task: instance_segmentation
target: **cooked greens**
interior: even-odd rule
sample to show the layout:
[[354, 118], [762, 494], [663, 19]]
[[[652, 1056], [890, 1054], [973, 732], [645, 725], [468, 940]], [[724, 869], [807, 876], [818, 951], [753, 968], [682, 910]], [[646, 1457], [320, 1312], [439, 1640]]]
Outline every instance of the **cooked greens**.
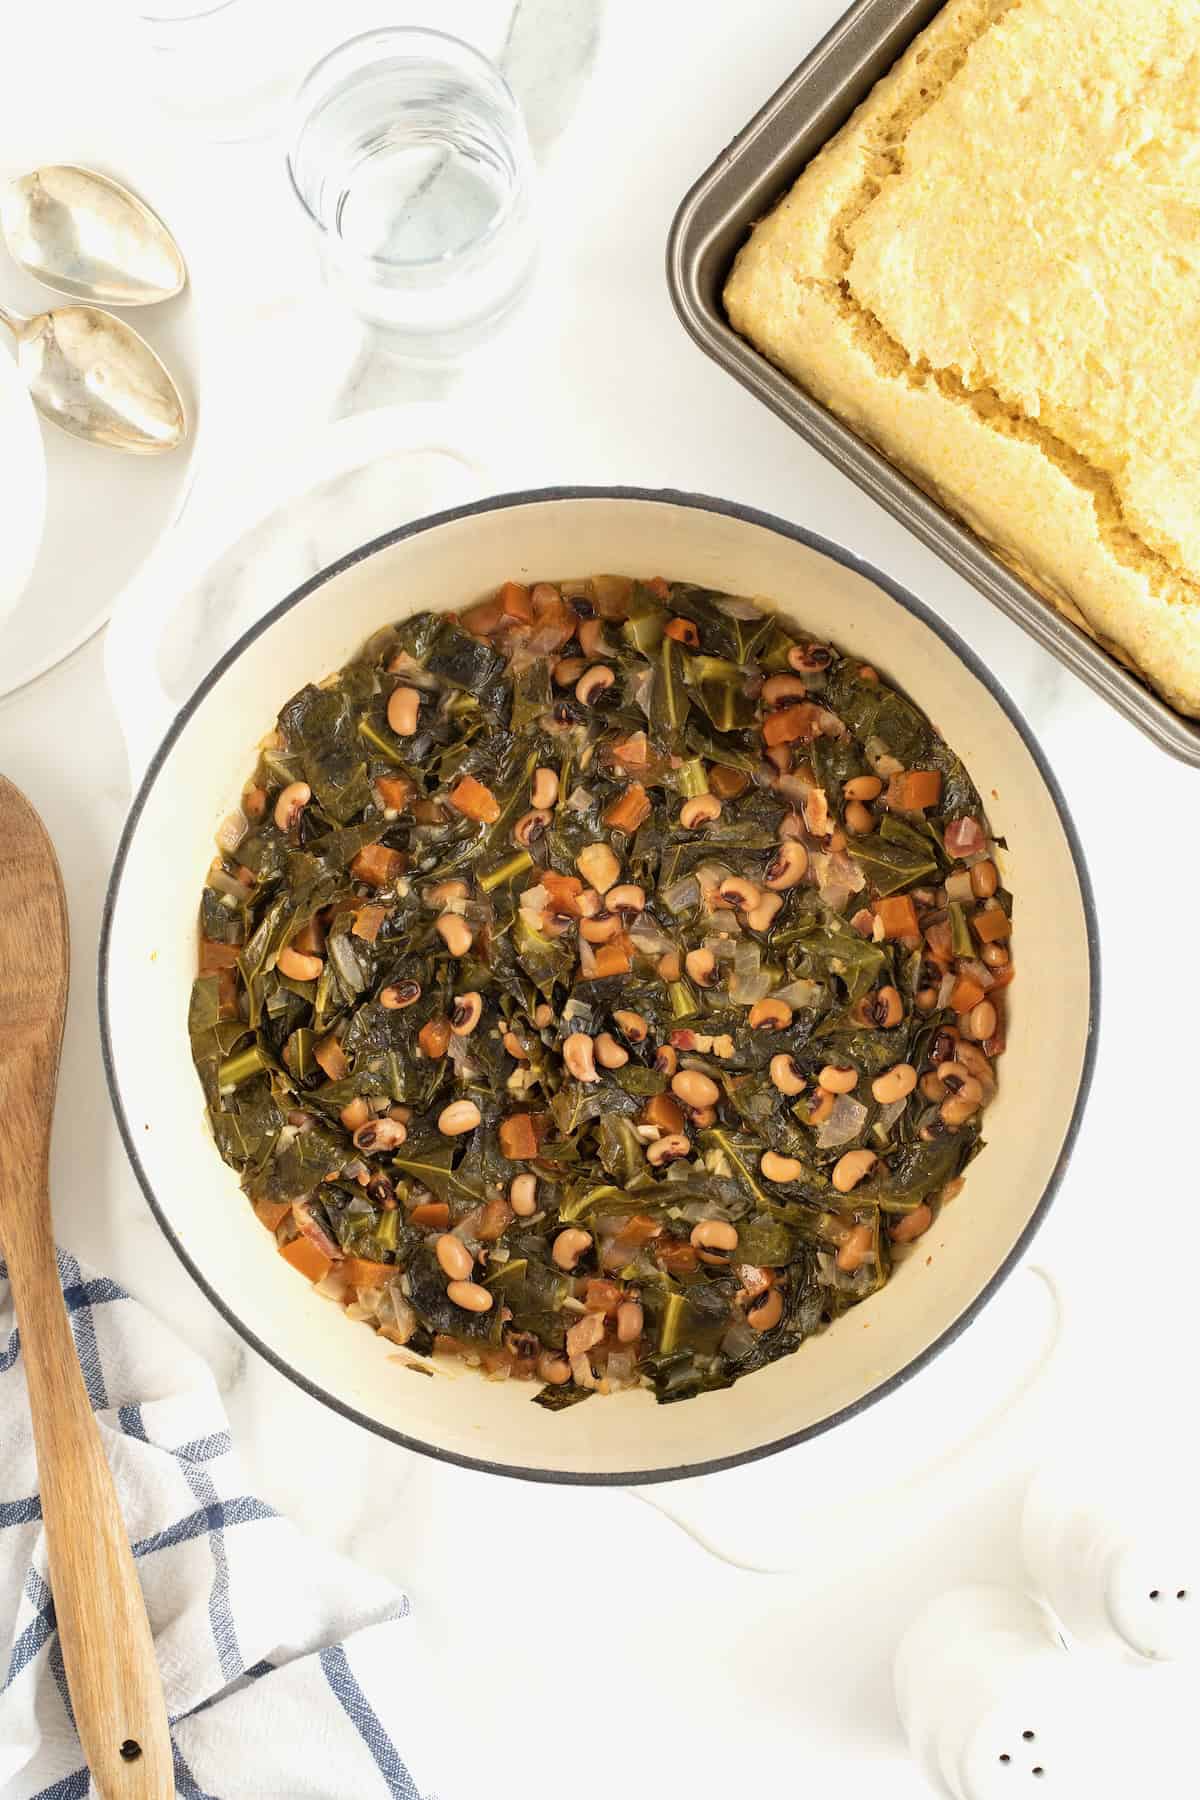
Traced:
[[187, 1024], [216, 1142], [284, 1256], [324, 1293], [409, 1351], [460, 1355], [493, 1377], [538, 1378], [547, 1408], [640, 1384], [668, 1403], [726, 1386], [781, 1356], [887, 1281], [895, 1249], [925, 1232], [975, 1152], [1004, 1034], [1012, 899], [1001, 887], [982, 803], [963, 766], [916, 707], [870, 669], [750, 601], [679, 583], [601, 577], [528, 587], [512, 582], [462, 615], [422, 613], [378, 633], [337, 676], [304, 688], [282, 708], [236, 814], [224, 823], [200, 906], [200, 963]]

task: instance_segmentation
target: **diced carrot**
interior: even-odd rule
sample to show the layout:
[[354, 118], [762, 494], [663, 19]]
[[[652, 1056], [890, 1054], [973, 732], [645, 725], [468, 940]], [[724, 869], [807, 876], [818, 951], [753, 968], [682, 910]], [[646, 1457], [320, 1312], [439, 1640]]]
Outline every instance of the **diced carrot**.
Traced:
[[664, 1092], [650, 1098], [643, 1109], [640, 1118], [643, 1123], [654, 1126], [664, 1133], [678, 1133], [683, 1129], [684, 1115], [678, 1103], [669, 1093]]
[[506, 616], [527, 623], [532, 623], [533, 611], [529, 587], [507, 580], [500, 589], [497, 597], [503, 612]]
[[274, 1232], [291, 1211], [291, 1201], [271, 1201], [267, 1199], [260, 1199], [254, 1202], [255, 1214], [266, 1228]]
[[450, 1020], [441, 1014], [427, 1021], [421, 1028], [418, 1034], [418, 1043], [421, 1049], [429, 1060], [438, 1060], [445, 1056], [451, 1036]]
[[316, 1061], [331, 1081], [343, 1080], [350, 1073], [350, 1065], [339, 1041], [331, 1034], [320, 1040], [314, 1047], [313, 1053]]
[[313, 1283], [321, 1281], [333, 1266], [332, 1259], [306, 1237], [299, 1236], [281, 1247], [280, 1254], [295, 1268]]
[[949, 1003], [956, 1013], [967, 1013], [985, 997], [985, 991], [978, 981], [966, 974], [959, 974], [949, 997]]
[[663, 1224], [648, 1214], [637, 1213], [624, 1220], [619, 1236], [622, 1242], [640, 1246], [661, 1235], [663, 1230]]
[[763, 722], [762, 733], [764, 744], [771, 747], [800, 740], [812, 741], [818, 733], [820, 708], [810, 702], [803, 702], [796, 705], [782, 708], [769, 714]]
[[500, 805], [494, 794], [484, 785], [469, 775], [461, 778], [448, 798], [451, 805], [463, 815], [474, 820], [490, 824], [496, 822], [500, 815]]
[[372, 904], [357, 909], [352, 930], [353, 935], [367, 942], [374, 942], [384, 921], [388, 917], [386, 908]]
[[319, 916], [314, 916], [290, 941], [290, 946], [303, 954], [322, 954], [325, 944], [325, 932]]
[[343, 1276], [348, 1286], [360, 1291], [380, 1288], [399, 1272], [394, 1265], [348, 1255], [339, 1266], [339, 1274]]
[[627, 769], [642, 769], [648, 766], [649, 759], [649, 746], [646, 733], [641, 730], [633, 733], [627, 738], [616, 741], [611, 747], [611, 754], [614, 760]]
[[379, 844], [366, 846], [358, 852], [349, 865], [349, 871], [352, 879], [380, 888], [391, 886], [406, 867], [406, 859], [401, 853]]
[[678, 617], [670, 619], [664, 629], [664, 635], [691, 648], [698, 648], [700, 642], [699, 633], [694, 623]]
[[240, 947], [226, 944], [205, 938], [201, 938], [199, 968], [202, 974], [213, 973], [236, 967]]
[[631, 957], [621, 941], [617, 940], [598, 946], [595, 951], [595, 977], [600, 978], [628, 973], [631, 967]]
[[665, 578], [655, 577], [645, 581], [643, 585], [657, 597], [665, 601], [669, 598], [670, 588]]
[[485, 637], [495, 630], [503, 616], [503, 610], [498, 597], [475, 604], [461, 615], [460, 623], [469, 633], [478, 637]]
[[529, 1113], [515, 1113], [500, 1121], [498, 1136], [502, 1155], [511, 1160], [524, 1160], [537, 1156], [539, 1142]]
[[1008, 939], [1011, 933], [1011, 922], [1001, 907], [984, 910], [977, 910], [971, 917], [970, 922], [977, 938], [984, 944]]
[[550, 910], [557, 913], [564, 913], [572, 917], [579, 917], [579, 897], [584, 889], [580, 878], [573, 876], [565, 876], [550, 868], [537, 873], [534, 885], [544, 886], [550, 896]]
[[609, 807], [603, 815], [603, 821], [609, 828], [626, 832], [635, 831], [651, 814], [652, 804], [641, 783], [632, 782]]
[[427, 1229], [445, 1230], [449, 1224], [449, 1208], [447, 1202], [431, 1201], [417, 1205], [408, 1215], [409, 1223]]
[[400, 776], [378, 776], [374, 784], [385, 807], [401, 812], [409, 803], [416, 791], [415, 784], [406, 777]]
[[880, 920], [886, 938], [895, 939], [918, 934], [918, 923], [915, 905], [910, 895], [900, 895], [881, 898], [876, 904], [876, 916]]
[[933, 770], [912, 769], [893, 775], [890, 779], [886, 796], [886, 804], [894, 811], [913, 812], [922, 811], [937, 804], [941, 794], [942, 778], [940, 771]]

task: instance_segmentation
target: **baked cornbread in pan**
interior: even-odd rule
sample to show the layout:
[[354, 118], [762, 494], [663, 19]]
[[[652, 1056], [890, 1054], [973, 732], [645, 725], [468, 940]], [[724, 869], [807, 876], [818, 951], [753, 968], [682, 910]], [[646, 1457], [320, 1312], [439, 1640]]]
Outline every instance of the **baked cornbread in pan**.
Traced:
[[951, 0], [742, 247], [724, 292], [733, 326], [980, 534], [1028, 581], [1146, 678], [1183, 713], [1200, 714], [1200, 0], [1128, 0], [1106, 10], [1084, 0]]

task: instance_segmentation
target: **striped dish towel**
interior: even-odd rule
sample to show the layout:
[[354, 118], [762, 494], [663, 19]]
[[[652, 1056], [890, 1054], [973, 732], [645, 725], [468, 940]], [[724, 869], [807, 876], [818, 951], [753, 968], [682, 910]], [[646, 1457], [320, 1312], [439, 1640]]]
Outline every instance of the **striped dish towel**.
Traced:
[[[417, 1800], [428, 1793], [416, 1771], [427, 1767], [414, 1739], [430, 1729], [421, 1696], [420, 1655], [407, 1597], [300, 1533], [247, 1490], [218, 1392], [207, 1367], [122, 1289], [60, 1252], [59, 1271], [77, 1350], [119, 1494], [154, 1633], [172, 1729], [177, 1793], [187, 1800], [341, 1800], [347, 1796]], [[84, 1800], [93, 1793], [74, 1729], [49, 1585], [24, 1372], [5, 1265], [0, 1261], [0, 1800]]]

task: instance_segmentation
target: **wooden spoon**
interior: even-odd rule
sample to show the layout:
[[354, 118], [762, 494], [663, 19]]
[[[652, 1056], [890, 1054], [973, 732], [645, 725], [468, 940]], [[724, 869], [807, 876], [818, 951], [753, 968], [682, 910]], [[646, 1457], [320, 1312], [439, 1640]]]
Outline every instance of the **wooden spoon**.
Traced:
[[0, 1228], [20, 1329], [21, 1352], [29, 1393], [57, 1626], [77, 1728], [90, 1771], [104, 1800], [168, 1800], [175, 1792], [166, 1707], [145, 1605], [97, 1425], [87, 1396], [57, 1276], [48, 1187], [49, 1142], [68, 986], [69, 948], [67, 911], [57, 860], [40, 819], [17, 789], [0, 775]]

